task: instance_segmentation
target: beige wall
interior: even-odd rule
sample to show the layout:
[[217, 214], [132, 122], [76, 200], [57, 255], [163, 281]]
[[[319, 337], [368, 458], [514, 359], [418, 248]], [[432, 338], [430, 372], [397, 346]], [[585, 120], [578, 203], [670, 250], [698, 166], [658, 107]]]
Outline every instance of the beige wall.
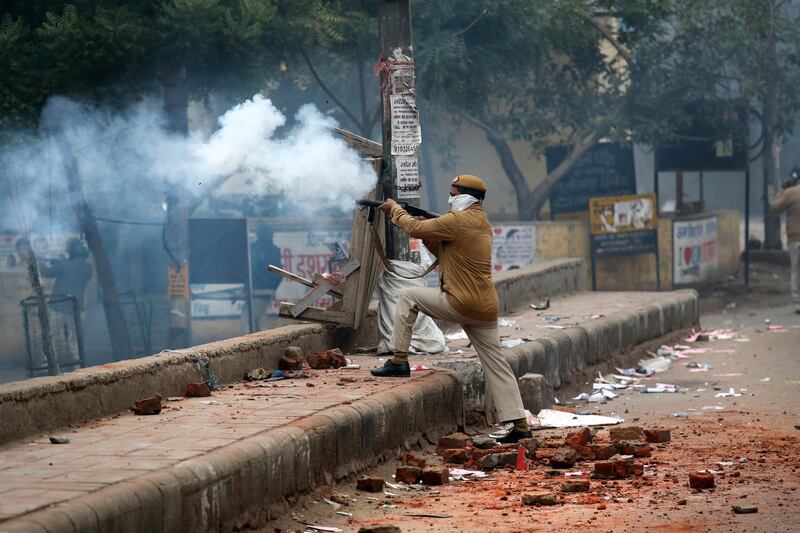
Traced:
[[[582, 217], [577, 219], [530, 223], [536, 227], [536, 261], [567, 257], [578, 257], [586, 259], [590, 263], [590, 248], [588, 218]], [[597, 290], [653, 290], [657, 289], [654, 253], [637, 256], [608, 258], [597, 260]], [[731, 209], [712, 212], [717, 216], [717, 250], [718, 260], [715, 281], [738, 272], [741, 249], [739, 234], [740, 213]], [[659, 264], [662, 290], [672, 289], [673, 252], [672, 231], [672, 219], [663, 217], [659, 219]]]

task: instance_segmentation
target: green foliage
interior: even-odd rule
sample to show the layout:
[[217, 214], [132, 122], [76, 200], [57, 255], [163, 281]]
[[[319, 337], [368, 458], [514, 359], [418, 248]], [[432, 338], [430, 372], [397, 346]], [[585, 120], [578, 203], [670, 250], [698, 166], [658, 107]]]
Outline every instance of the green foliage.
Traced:
[[6, 15], [0, 24], [0, 71], [4, 72], [0, 79], [0, 131], [10, 130], [27, 124], [35, 118], [40, 104], [36, 79], [32, 72], [30, 30], [21, 18], [14, 19], [10, 15]]

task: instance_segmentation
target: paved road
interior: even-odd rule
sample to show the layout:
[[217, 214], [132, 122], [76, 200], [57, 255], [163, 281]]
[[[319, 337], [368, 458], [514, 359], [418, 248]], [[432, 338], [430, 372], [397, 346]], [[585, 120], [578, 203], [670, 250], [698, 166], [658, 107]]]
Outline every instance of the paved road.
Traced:
[[[353, 483], [334, 487], [356, 499], [346, 510], [352, 517], [337, 515], [335, 509], [320, 499], [331, 492], [328, 488], [300, 501], [294, 508], [294, 518], [286, 516], [262, 531], [302, 531], [298, 519], [356, 532], [361, 525], [376, 522], [396, 524], [404, 531], [642, 531], [797, 531], [800, 520], [800, 449], [800, 431], [794, 427], [800, 423], [800, 317], [789, 306], [755, 310], [735, 309], [701, 318], [704, 329], [731, 328], [750, 341], [722, 340], [692, 346], [710, 349], [674, 364], [649, 382], [677, 383], [683, 392], [676, 394], [643, 394], [632, 390], [598, 408], [598, 413], [622, 415], [627, 421], [649, 427], [664, 427], [672, 429], [672, 443], [658, 446], [648, 464], [653, 477], [607, 482], [594, 481], [590, 494], [565, 496], [565, 504], [552, 509], [521, 506], [520, 495], [535, 488], [557, 488], [561, 481], [546, 475], [546, 466], [536, 466], [529, 472], [494, 472], [485, 480], [455, 482], [436, 491], [412, 493], [389, 489], [398, 496], [380, 495], [377, 501], [355, 491]], [[700, 469], [716, 470], [717, 486], [713, 491], [697, 492], [688, 488], [688, 473]], [[758, 514], [733, 515], [731, 505], [758, 505]], [[693, 372], [684, 365], [692, 361], [714, 365], [709, 371]], [[372, 471], [390, 480], [397, 461]], [[408, 518], [408, 513], [440, 513], [452, 518]], [[590, 388], [585, 384], [558, 393], [564, 399]], [[740, 396], [717, 399], [716, 393], [732, 389]], [[768, 326], [784, 326], [780, 331], [766, 331]], [[689, 418], [675, 418], [676, 413], [687, 413]], [[438, 461], [430, 449], [428, 459]], [[539, 435], [564, 434], [551, 431]], [[579, 463], [577, 468], [591, 468]]]

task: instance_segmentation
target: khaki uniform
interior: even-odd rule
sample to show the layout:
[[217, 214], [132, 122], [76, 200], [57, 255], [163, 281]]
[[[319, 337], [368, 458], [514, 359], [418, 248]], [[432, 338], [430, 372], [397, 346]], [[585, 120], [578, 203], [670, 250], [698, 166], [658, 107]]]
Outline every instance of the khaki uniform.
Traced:
[[790, 288], [793, 301], [796, 305], [800, 306], [800, 184], [796, 186], [781, 190], [771, 202], [771, 209], [777, 213], [787, 211], [786, 227], [787, 245], [790, 258], [791, 270]]
[[427, 288], [414, 288], [401, 291], [398, 298], [392, 347], [398, 352], [407, 352], [410, 344], [412, 328], [420, 311], [432, 317], [460, 324], [475, 348], [486, 375], [487, 395], [491, 396], [499, 420], [506, 421], [526, 418], [516, 378], [502, 353], [497, 323], [499, 304], [491, 273], [492, 230], [481, 204], [477, 203], [463, 211], [451, 212], [435, 219], [417, 221], [397, 205], [391, 211], [392, 222], [412, 237], [423, 239], [426, 246], [440, 261], [441, 289]]

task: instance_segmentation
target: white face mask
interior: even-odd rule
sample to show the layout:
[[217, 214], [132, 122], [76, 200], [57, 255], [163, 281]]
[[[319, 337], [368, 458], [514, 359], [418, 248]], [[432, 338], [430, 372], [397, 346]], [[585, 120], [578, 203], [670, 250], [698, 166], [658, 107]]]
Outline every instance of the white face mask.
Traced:
[[461, 211], [465, 210], [475, 203], [479, 203], [479, 200], [472, 196], [467, 194], [460, 194], [455, 196], [450, 196], [448, 199], [448, 203], [450, 207], [450, 211]]

